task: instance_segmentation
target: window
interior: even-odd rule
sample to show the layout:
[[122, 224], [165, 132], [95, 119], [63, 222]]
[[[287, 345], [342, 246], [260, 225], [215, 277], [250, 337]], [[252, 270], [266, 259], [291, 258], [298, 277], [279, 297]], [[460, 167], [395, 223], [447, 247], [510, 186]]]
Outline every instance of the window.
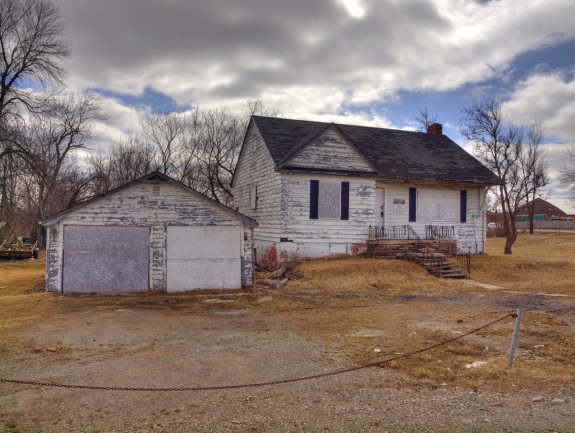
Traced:
[[326, 181], [310, 180], [310, 219], [334, 219], [349, 220], [349, 182], [332, 182]]
[[466, 223], [467, 194], [467, 190], [427, 189], [423, 189], [409, 188], [409, 222], [417, 221], [423, 222]]

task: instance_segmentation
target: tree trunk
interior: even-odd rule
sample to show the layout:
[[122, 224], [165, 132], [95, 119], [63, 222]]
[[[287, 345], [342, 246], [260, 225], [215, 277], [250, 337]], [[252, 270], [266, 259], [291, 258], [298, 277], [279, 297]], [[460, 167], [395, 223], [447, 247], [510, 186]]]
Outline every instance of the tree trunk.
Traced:
[[509, 227], [506, 236], [506, 242], [504, 250], [504, 254], [512, 255], [512, 246], [517, 239], [517, 235], [516, 220], [515, 221], [516, 216], [514, 213], [510, 213], [508, 216]]
[[528, 205], [527, 208], [528, 212], [529, 228], [529, 233], [530, 235], [534, 234], [534, 202], [535, 196]]
[[506, 242], [504, 250], [504, 254], [509, 255], [513, 254], [512, 253], [512, 246], [515, 242], [516, 238], [516, 234], [514, 237], [510, 230], [509, 231], [506, 238]]

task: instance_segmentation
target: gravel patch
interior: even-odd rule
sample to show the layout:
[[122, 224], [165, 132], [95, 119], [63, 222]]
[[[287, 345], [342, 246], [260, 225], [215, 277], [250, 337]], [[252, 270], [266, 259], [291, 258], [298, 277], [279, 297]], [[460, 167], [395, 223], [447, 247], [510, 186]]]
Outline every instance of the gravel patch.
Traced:
[[[511, 387], [503, 391], [487, 386], [476, 391], [448, 385], [436, 387], [410, 382], [400, 370], [374, 367], [336, 376], [282, 385], [212, 391], [184, 392], [149, 392], [95, 391], [0, 383], [0, 431], [58, 432], [63, 431], [149, 432], [226, 431], [318, 431], [458, 432], [575, 432], [575, 390], [559, 386], [552, 389], [522, 389]], [[30, 351], [0, 365], [0, 377], [66, 383], [111, 386], [166, 387], [233, 385], [304, 376], [337, 370], [351, 366], [338, 347], [309, 340], [293, 332], [282, 312], [253, 309], [229, 310], [200, 313], [179, 313], [132, 308], [107, 311], [94, 310], [72, 313], [19, 329], [17, 335], [30, 341]], [[491, 294], [447, 294], [433, 300], [436, 304], [486, 308], [515, 305], [525, 301], [532, 309], [550, 309], [549, 299], [531, 295], [515, 297], [498, 292]], [[411, 302], [427, 303], [429, 295], [415, 295], [399, 298], [400, 305]], [[367, 326], [356, 331], [358, 336], [385, 336], [383, 331]], [[553, 308], [572, 308], [573, 300], [559, 299]], [[34, 352], [34, 347], [58, 347], [57, 352]], [[303, 310], [302, 315], [314, 313]]]

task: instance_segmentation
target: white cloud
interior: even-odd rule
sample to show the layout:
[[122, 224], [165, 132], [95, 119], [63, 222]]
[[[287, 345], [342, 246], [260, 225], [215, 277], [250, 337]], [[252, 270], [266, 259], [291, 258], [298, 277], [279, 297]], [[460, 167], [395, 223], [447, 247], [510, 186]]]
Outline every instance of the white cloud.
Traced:
[[128, 133], [138, 131], [139, 129], [139, 120], [146, 113], [124, 105], [118, 100], [111, 98], [100, 98], [101, 107], [106, 116], [104, 121], [95, 122], [92, 129], [93, 138], [87, 147], [92, 151], [99, 151], [106, 152], [111, 144], [124, 138]]
[[[482, 3], [463, 0], [410, 1], [342, 0], [275, 0], [216, 0], [208, 2], [137, 0], [57, 0], [61, 5], [73, 45], [73, 55], [70, 65], [72, 79], [83, 86], [101, 88], [117, 92], [140, 94], [147, 86], [165, 93], [181, 104], [237, 106], [248, 98], [259, 98], [281, 110], [307, 117], [330, 110], [335, 114], [348, 104], [364, 105], [392, 100], [400, 90], [432, 90], [447, 91], [497, 75], [504, 76], [516, 55], [575, 37], [572, 18], [575, 14], [575, 4], [569, 0], [555, 2], [514, 0]], [[323, 104], [309, 97], [328, 97]], [[337, 89], [332, 96], [327, 89]]]
[[528, 124], [535, 118], [542, 120], [545, 126], [546, 134], [553, 136], [565, 141], [575, 143], [575, 101], [575, 78], [572, 72], [557, 71], [547, 74], [535, 74], [518, 84], [507, 102], [503, 104], [503, 111], [508, 118], [515, 123]]
[[361, 0], [339, 0], [339, 3], [343, 5], [346, 10], [352, 18], [360, 19], [364, 17], [366, 11]]

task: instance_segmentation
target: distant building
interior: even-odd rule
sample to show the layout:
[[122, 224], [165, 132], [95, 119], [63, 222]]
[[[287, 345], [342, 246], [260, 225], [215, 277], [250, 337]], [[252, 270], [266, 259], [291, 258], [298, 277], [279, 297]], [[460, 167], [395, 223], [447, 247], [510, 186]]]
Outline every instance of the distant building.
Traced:
[[530, 220], [529, 219], [528, 205], [534, 204], [534, 221], [559, 220], [566, 220], [570, 219], [569, 215], [556, 206], [540, 198], [536, 198], [533, 202], [529, 202], [518, 209], [516, 219], [518, 222]]

